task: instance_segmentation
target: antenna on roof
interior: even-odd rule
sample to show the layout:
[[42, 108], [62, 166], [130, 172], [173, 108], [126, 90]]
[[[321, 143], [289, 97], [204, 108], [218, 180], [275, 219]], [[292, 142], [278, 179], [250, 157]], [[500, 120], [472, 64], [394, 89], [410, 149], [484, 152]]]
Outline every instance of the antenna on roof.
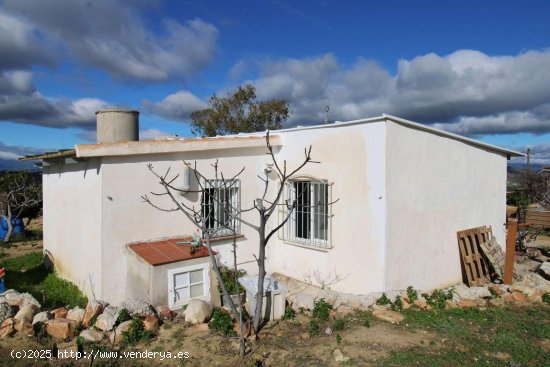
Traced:
[[326, 100], [325, 113], [325, 117], [324, 124], [328, 124], [328, 114], [330, 109], [329, 102], [329, 98], [327, 97], [322, 98]]

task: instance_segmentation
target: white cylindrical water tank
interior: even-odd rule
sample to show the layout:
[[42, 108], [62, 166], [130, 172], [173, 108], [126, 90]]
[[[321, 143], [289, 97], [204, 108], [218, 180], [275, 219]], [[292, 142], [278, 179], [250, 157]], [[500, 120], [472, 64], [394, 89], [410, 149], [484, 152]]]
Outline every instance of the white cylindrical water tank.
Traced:
[[139, 112], [135, 110], [125, 109], [106, 109], [96, 111], [97, 143], [113, 143], [127, 141], [139, 141]]

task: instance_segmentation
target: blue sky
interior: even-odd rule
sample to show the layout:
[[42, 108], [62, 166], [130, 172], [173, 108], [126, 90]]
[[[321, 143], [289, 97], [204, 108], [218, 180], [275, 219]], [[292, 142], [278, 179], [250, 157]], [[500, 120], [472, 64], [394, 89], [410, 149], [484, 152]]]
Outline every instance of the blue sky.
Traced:
[[94, 142], [94, 110], [110, 106], [132, 107], [140, 110], [142, 137], [149, 138], [172, 134], [190, 137], [189, 116], [192, 111], [202, 108], [213, 93], [224, 95], [242, 83], [253, 83], [261, 99], [280, 98], [288, 99], [292, 113], [287, 126], [314, 124], [322, 122], [325, 103], [330, 105], [330, 120], [346, 120], [388, 113], [495, 144], [518, 149], [533, 146], [541, 163], [550, 162], [550, 1], [263, 1], [166, 1], [154, 0], [122, 1], [0, 0], [0, 159], [14, 159], [21, 154]]

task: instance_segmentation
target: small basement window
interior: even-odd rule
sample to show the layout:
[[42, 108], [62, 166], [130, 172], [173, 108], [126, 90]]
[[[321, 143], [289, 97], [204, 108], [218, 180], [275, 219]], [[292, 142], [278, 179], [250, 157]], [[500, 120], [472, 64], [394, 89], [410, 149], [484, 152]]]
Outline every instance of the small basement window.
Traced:
[[192, 299], [210, 300], [209, 263], [173, 269], [168, 271], [169, 305], [170, 308], [179, 308], [186, 304]]
[[[331, 248], [330, 235], [331, 221], [332, 215], [329, 204], [331, 201], [331, 185], [324, 180], [296, 179], [288, 182], [285, 192], [285, 201], [291, 205], [296, 200], [296, 207], [287, 222], [283, 228], [283, 239], [289, 241], [313, 247], [325, 249]], [[283, 214], [282, 218], [286, 218], [288, 210], [283, 204]]]

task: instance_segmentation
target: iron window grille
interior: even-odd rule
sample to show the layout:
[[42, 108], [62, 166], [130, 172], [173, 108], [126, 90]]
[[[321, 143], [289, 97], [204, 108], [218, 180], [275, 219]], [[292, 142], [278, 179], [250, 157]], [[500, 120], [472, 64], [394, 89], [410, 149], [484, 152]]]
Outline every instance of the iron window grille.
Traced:
[[285, 219], [289, 210], [286, 204], [291, 205], [296, 200], [296, 206], [289, 219], [282, 228], [282, 239], [288, 241], [311, 247], [323, 249], [328, 249], [332, 248], [331, 239], [332, 211], [331, 209], [332, 185], [323, 180], [305, 179], [292, 179], [286, 184], [284, 202], [281, 206], [281, 220]]
[[202, 211], [206, 227], [209, 230], [211, 237], [217, 237], [230, 236], [234, 234], [240, 234], [240, 222], [238, 219], [241, 205], [240, 188], [240, 180], [219, 180], [205, 180], [202, 204]]

